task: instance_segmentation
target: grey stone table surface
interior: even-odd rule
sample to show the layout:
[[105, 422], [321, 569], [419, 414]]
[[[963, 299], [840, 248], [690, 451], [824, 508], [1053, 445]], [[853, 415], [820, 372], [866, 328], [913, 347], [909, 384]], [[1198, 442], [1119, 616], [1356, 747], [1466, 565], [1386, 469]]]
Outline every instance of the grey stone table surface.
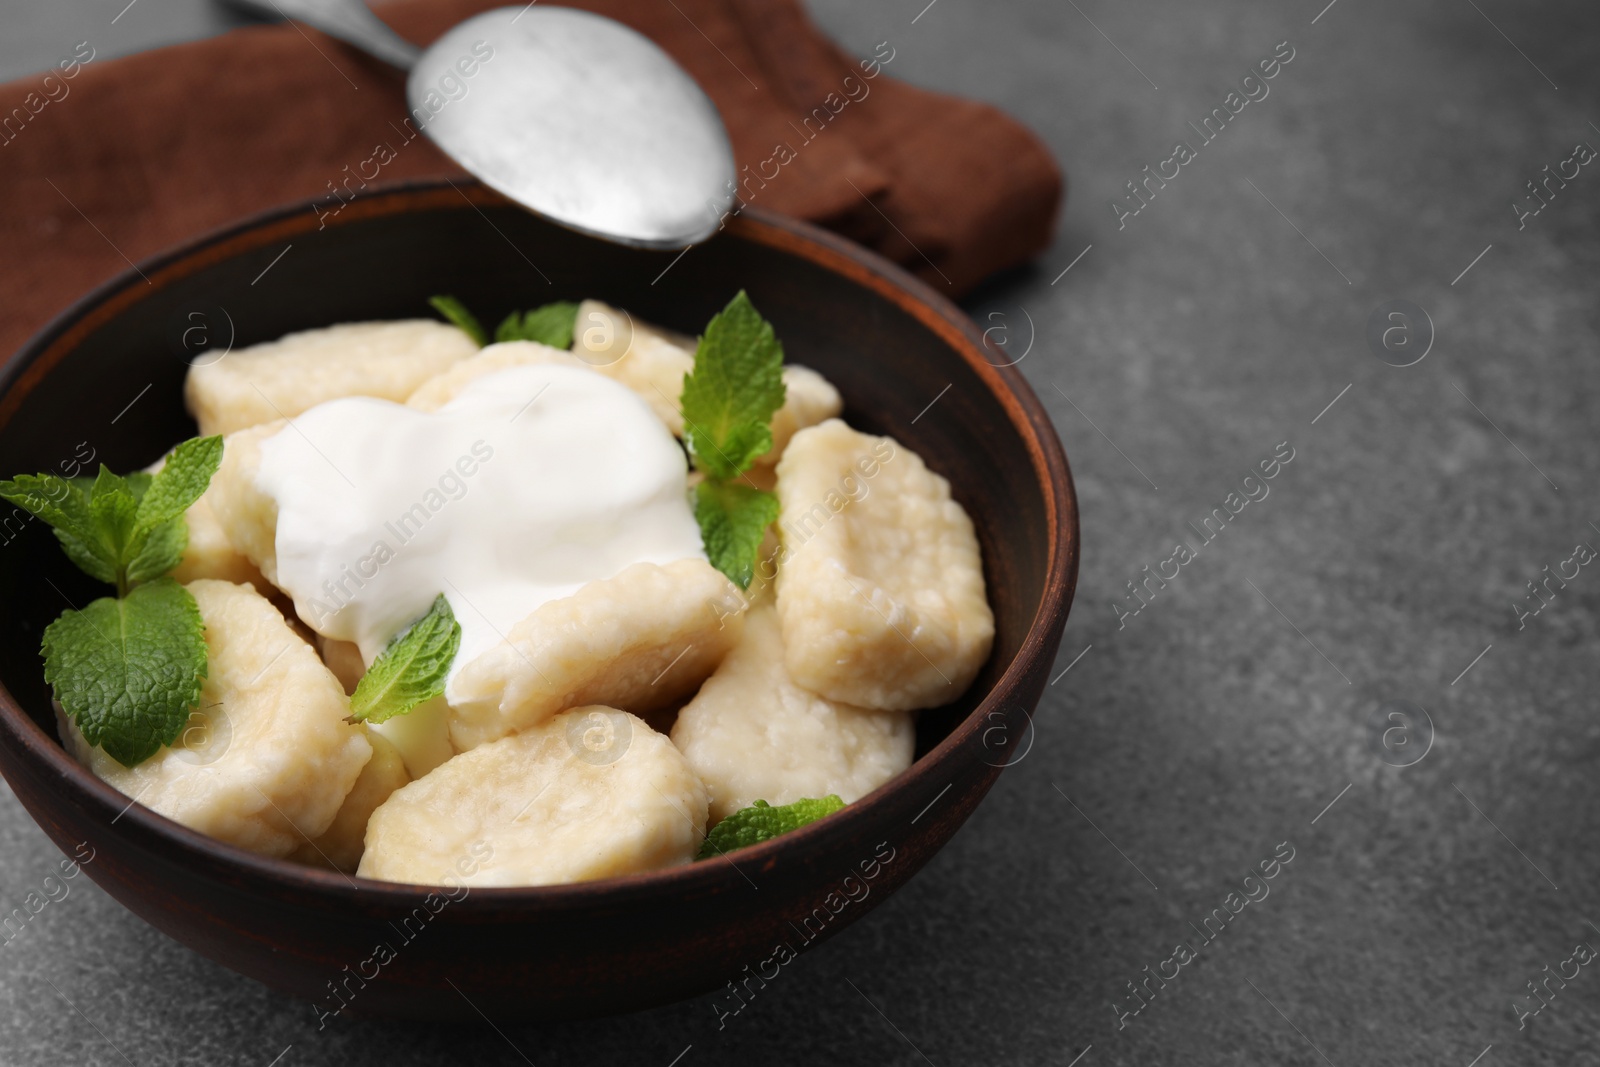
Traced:
[[[623, 1018], [534, 1028], [345, 1023], [318, 1032], [312, 1011], [205, 961], [143, 924], [83, 879], [0, 950], [0, 1064], [177, 1064], [818, 1064], [1600, 1064], [1600, 968], [1585, 965], [1600, 938], [1600, 723], [1595, 717], [1600, 568], [1586, 565], [1599, 542], [1600, 168], [1583, 162], [1600, 143], [1600, 5], [1510, 0], [1207, 2], [812, 0], [817, 18], [854, 52], [893, 41], [898, 77], [999, 103], [1038, 130], [1070, 173], [1073, 190], [1055, 245], [1035, 267], [992, 283], [967, 306], [1005, 344], [1050, 409], [1073, 461], [1083, 514], [1082, 584], [1030, 750], [929, 868], [866, 919], [803, 957], [721, 1029], [710, 997]], [[221, 31], [230, 21], [199, 0], [0, 3], [0, 79], [42, 68], [90, 31], [113, 53]], [[37, 888], [57, 854], [7, 792], [0, 791], [0, 912]], [[1214, 507], [1239, 513], [1208, 542], [1198, 528]], [[1213, 941], [1198, 929], [1216, 908], [1238, 912]], [[1218, 134], [1202, 124], [1215, 107], [1229, 120]], [[1244, 879], [1277, 856], [1270, 882]], [[1270, 81], [1245, 77], [1277, 56]], [[1248, 478], [1276, 454], [1275, 478]]]

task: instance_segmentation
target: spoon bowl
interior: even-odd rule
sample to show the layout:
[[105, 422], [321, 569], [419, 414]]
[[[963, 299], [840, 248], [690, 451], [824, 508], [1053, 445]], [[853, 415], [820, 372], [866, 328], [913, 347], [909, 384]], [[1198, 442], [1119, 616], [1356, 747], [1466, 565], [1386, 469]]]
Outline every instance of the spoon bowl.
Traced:
[[737, 171], [728, 134], [714, 105], [697, 83], [653, 41], [615, 20], [583, 10], [533, 3], [483, 12], [451, 28], [424, 50], [393, 33], [361, 0], [225, 0], [232, 5], [266, 16], [295, 18], [407, 72], [408, 119], [468, 173], [522, 207], [570, 229], [616, 243], [646, 249], [675, 250], [705, 241], [722, 225], [734, 202]]
[[408, 99], [414, 121], [441, 149], [488, 186], [537, 213], [583, 233], [643, 248], [674, 249], [703, 241], [713, 233], [732, 203], [735, 168], [731, 146], [716, 108], [697, 84], [651, 40], [614, 20], [579, 9], [536, 5], [484, 12], [450, 29], [419, 57], [408, 79]]

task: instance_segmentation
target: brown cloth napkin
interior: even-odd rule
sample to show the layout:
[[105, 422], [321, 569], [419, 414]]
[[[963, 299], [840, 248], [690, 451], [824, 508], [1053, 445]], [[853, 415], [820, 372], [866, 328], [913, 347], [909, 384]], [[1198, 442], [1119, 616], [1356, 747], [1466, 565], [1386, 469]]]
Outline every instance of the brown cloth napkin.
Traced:
[[[0, 86], [0, 356], [12, 352], [66, 304], [128, 265], [188, 238], [272, 206], [327, 195], [361, 169], [370, 176], [375, 145], [394, 149], [372, 183], [460, 174], [424, 137], [405, 141], [403, 77], [392, 69], [306, 27], [289, 24], [260, 26], [115, 60], [97, 57], [89, 41], [49, 71]], [[994, 272], [1025, 261], [1048, 245], [1062, 194], [1062, 175], [1033, 134], [992, 107], [911, 87], [888, 77], [898, 53], [915, 42], [883, 41], [870, 54], [851, 57], [818, 32], [795, 0], [577, 0], [574, 4], [612, 17], [655, 39], [707, 90], [725, 119], [745, 181], [740, 194], [750, 203], [815, 221], [879, 251], [952, 297]], [[427, 43], [455, 23], [505, 0], [399, 0], [378, 9], [386, 21], [412, 41]]]

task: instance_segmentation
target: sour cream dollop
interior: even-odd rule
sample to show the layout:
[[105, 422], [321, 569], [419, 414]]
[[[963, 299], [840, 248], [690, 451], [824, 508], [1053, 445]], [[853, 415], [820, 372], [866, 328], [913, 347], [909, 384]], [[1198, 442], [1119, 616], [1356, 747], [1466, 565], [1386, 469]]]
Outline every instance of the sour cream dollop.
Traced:
[[437, 594], [445, 594], [462, 629], [461, 647], [450, 675], [495, 644], [536, 608], [638, 562], [664, 563], [705, 554], [689, 502], [684, 451], [646, 402], [629, 389], [595, 372], [558, 365], [534, 365], [505, 370], [477, 379], [437, 412], [423, 412], [377, 398], [342, 398], [313, 407], [263, 444], [258, 485], [277, 502], [276, 552], [279, 584], [293, 598], [298, 615], [319, 635], [356, 642], [369, 665], [396, 634], [427, 611]]

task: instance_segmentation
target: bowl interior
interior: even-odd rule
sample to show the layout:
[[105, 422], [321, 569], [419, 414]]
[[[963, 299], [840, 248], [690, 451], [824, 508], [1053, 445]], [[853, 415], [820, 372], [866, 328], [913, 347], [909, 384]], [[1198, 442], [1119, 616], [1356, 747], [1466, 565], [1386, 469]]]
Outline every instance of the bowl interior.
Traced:
[[[1021, 650], [1045, 598], [1052, 559], [1075, 558], [1069, 484], [1051, 487], [1039, 443], [1016, 427], [1044, 417], [1020, 404], [1005, 382], [1025, 388], [1015, 371], [990, 370], [957, 351], [981, 352], [974, 329], [952, 311], [906, 296], [903, 275], [808, 227], [751, 212], [708, 243], [680, 255], [625, 248], [569, 232], [530, 216], [475, 186], [410, 187], [359, 200], [321, 220], [308, 209], [277, 214], [200, 242], [144, 267], [149, 283], [130, 275], [86, 298], [0, 370], [0, 477], [25, 472], [92, 473], [102, 461], [118, 473], [141, 467], [196, 430], [180, 394], [190, 362], [228, 358], [223, 353], [301, 329], [357, 320], [433, 317], [428, 297], [453, 293], [491, 327], [510, 310], [594, 296], [651, 321], [693, 334], [742, 287], [775, 327], [789, 360], [816, 368], [836, 384], [846, 400], [845, 418], [859, 430], [892, 435], [946, 477], [977, 526], [997, 628], [992, 658], [965, 696], [919, 718], [918, 755], [936, 746], [980, 702]], [[0, 682], [31, 719], [54, 738], [54, 722], [38, 650], [42, 629], [70, 604], [80, 607], [106, 590], [70, 566], [43, 524], [0, 504], [0, 599], [9, 607], [0, 621]]]

